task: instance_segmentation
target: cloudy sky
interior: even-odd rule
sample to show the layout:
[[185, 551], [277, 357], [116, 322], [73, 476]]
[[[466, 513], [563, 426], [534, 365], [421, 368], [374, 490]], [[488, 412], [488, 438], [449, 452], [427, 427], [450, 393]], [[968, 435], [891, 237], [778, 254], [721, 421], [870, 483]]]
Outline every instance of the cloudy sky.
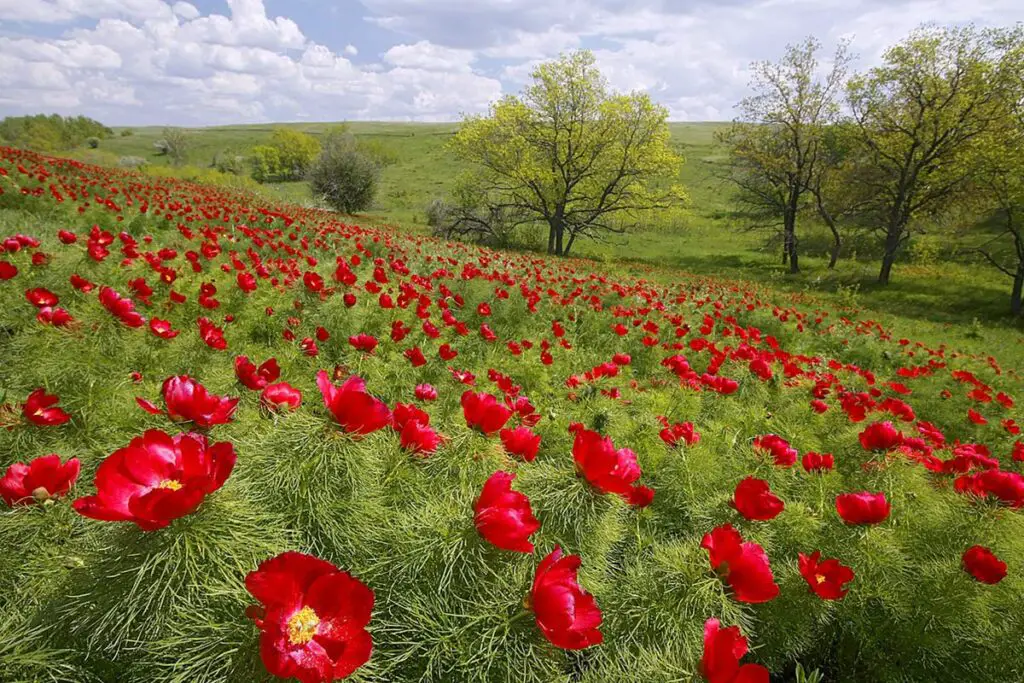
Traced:
[[579, 46], [593, 49], [610, 84], [621, 90], [644, 89], [670, 109], [672, 120], [721, 120], [733, 118], [732, 106], [743, 96], [751, 60], [777, 59], [784, 45], [815, 34], [830, 51], [839, 39], [853, 37], [858, 69], [876, 64], [883, 49], [923, 22], [1005, 25], [1024, 19], [1024, 0], [52, 0], [0, 0], [0, 116], [44, 111], [88, 115], [114, 125], [175, 124], [192, 125], [266, 121], [407, 120], [456, 120], [462, 112], [479, 112], [503, 93], [519, 91], [533, 64]]

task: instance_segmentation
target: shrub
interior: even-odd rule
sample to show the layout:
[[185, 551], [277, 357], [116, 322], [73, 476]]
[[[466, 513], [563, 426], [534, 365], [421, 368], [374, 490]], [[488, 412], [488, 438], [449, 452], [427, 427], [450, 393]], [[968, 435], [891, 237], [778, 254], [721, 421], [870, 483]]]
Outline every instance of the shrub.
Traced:
[[367, 209], [372, 205], [377, 191], [380, 172], [380, 166], [372, 157], [360, 149], [358, 145], [350, 134], [330, 138], [320, 155], [309, 170], [308, 179], [314, 195], [339, 212], [350, 214]]
[[86, 139], [87, 146], [91, 149], [95, 149], [99, 147], [100, 139], [96, 137], [90, 137]]
[[141, 157], [133, 156], [123, 156], [118, 161], [118, 166], [125, 168], [136, 169], [144, 166], [148, 164], [147, 160]]

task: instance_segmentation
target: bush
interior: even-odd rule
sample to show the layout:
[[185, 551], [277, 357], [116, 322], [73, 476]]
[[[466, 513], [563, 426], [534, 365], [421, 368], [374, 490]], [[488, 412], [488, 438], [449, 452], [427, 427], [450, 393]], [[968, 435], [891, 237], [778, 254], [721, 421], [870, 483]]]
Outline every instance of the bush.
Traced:
[[141, 157], [133, 156], [124, 156], [119, 159], [118, 164], [119, 167], [133, 169], [137, 169], [148, 164], [147, 160]]
[[87, 146], [91, 149], [95, 149], [99, 147], [100, 142], [99, 138], [95, 137], [89, 137], [86, 141]]
[[0, 143], [12, 146], [43, 151], [72, 149], [83, 145], [89, 138], [104, 139], [113, 135], [113, 131], [99, 122], [85, 116], [71, 117], [64, 117], [54, 114], [17, 117], [10, 117], [0, 120]]
[[123, 129], [119, 132], [120, 137], [130, 137], [134, 135], [134, 131], [130, 128], [125, 128], [127, 129]]
[[215, 155], [212, 167], [221, 173], [239, 176], [246, 174], [247, 160], [245, 156], [232, 150], [222, 150]]
[[372, 157], [361, 149], [350, 134], [331, 138], [309, 171], [308, 178], [313, 194], [325, 203], [340, 212], [349, 214], [368, 209], [373, 203], [377, 191], [380, 172], [380, 166]]

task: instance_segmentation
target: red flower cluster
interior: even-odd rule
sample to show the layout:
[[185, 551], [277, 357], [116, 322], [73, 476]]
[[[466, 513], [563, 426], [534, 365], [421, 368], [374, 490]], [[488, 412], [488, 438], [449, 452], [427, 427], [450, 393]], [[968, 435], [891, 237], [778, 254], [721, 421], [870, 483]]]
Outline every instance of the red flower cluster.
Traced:
[[634, 484], [640, 478], [641, 473], [636, 454], [628, 448], [615, 449], [611, 438], [602, 436], [596, 432], [585, 429], [577, 429], [572, 451], [577, 471], [596, 489], [602, 493], [619, 495], [632, 505], [644, 507], [652, 502], [655, 492], [648, 487]]
[[779, 587], [774, 580], [767, 555], [761, 546], [754, 542], [744, 542], [739, 532], [728, 523], [705, 535], [700, 546], [709, 551], [709, 557], [712, 568], [723, 574], [738, 601], [748, 603], [758, 603], [770, 601], [778, 595]]

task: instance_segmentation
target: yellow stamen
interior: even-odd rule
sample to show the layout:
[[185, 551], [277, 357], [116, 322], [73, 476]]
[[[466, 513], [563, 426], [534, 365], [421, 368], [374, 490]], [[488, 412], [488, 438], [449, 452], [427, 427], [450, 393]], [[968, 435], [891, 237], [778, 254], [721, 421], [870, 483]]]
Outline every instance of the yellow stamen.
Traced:
[[161, 481], [156, 488], [161, 489], [168, 489], [173, 491], [177, 491], [181, 489], [183, 485], [179, 481], [171, 479], [167, 479]]
[[818, 584], [824, 583], [826, 581], [826, 577], [823, 575], [819, 574], [815, 576], [816, 579]]
[[308, 643], [312, 640], [316, 633], [320, 620], [315, 611], [307, 606], [305, 606], [293, 615], [288, 622], [288, 635], [289, 643], [293, 645], [304, 645]]

